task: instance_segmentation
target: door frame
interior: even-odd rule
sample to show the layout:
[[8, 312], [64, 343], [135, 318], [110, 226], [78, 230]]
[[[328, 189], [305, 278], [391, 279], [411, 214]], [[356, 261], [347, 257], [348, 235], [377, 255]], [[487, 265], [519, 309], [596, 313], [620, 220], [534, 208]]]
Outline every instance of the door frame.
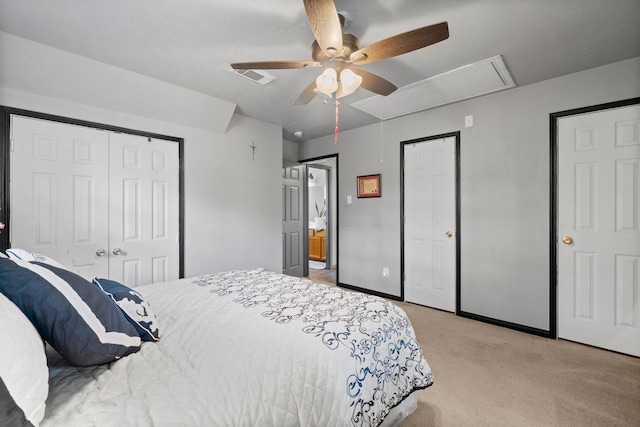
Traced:
[[184, 194], [184, 138], [175, 137], [100, 123], [71, 118], [28, 110], [4, 106], [0, 105], [0, 164], [5, 172], [0, 174], [0, 219], [5, 225], [5, 229], [0, 235], [0, 252], [10, 247], [10, 166], [11, 144], [11, 133], [10, 124], [12, 115], [16, 115], [66, 124], [88, 127], [108, 131], [123, 133], [157, 139], [161, 139], [178, 143], [179, 167], [179, 217], [178, 221], [179, 239], [179, 278], [184, 278], [184, 219], [185, 215]]
[[461, 240], [461, 212], [460, 165], [460, 141], [461, 131], [456, 131], [447, 133], [414, 139], [400, 142], [400, 147], [401, 151], [400, 156], [400, 232], [400, 261], [401, 275], [400, 300], [405, 301], [405, 255], [404, 251], [405, 243], [405, 184], [404, 180], [405, 172], [405, 146], [410, 144], [421, 143], [433, 140], [450, 138], [454, 138], [455, 149], [454, 169], [455, 193], [454, 197], [456, 202], [455, 217], [455, 225], [456, 229], [455, 238], [456, 245], [455, 258], [455, 315], [461, 315], [461, 284], [460, 280]]
[[566, 117], [596, 112], [611, 109], [640, 104], [640, 97], [600, 104], [574, 109], [562, 111], [550, 114], [550, 237], [549, 242], [550, 264], [549, 315], [549, 337], [554, 338], [558, 337], [557, 323], [558, 311], [558, 291], [559, 287], [557, 271], [558, 267], [557, 247], [558, 243], [558, 206], [559, 202], [558, 197], [558, 126], [559, 120]]
[[[329, 270], [334, 260], [336, 267], [336, 286], [340, 286], [339, 275], [339, 153], [299, 160], [299, 163], [318, 168], [318, 165], [313, 165], [313, 163], [322, 160], [331, 159], [335, 159], [335, 169], [332, 174], [328, 172], [327, 185], [327, 192], [328, 196], [327, 205], [327, 224], [326, 228], [328, 231], [327, 235], [326, 246], [330, 248], [333, 243], [333, 239], [335, 238], [336, 247], [335, 256], [327, 256], [326, 264]], [[308, 259], [308, 226], [309, 218], [308, 195], [308, 167], [306, 167], [307, 175], [305, 178], [305, 195], [304, 214], [305, 218], [303, 242], [305, 260]], [[334, 219], [331, 215], [332, 200], [334, 199], [336, 214]], [[335, 183], [336, 190], [334, 195], [331, 190], [332, 184], [332, 178]], [[306, 262], [306, 267], [305, 276], [308, 276], [308, 262]], [[331, 230], [335, 224], [335, 237]]]

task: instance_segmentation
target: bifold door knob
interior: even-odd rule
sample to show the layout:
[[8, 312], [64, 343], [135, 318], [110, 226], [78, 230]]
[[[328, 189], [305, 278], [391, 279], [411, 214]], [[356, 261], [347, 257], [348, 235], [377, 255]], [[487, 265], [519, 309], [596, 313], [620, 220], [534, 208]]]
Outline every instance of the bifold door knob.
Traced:
[[120, 248], [117, 248], [113, 249], [112, 253], [117, 256], [118, 255], [121, 253], [121, 249]]
[[100, 249], [96, 251], [96, 255], [99, 257], [103, 257], [106, 253], [106, 250], [104, 249]]
[[572, 244], [573, 242], [573, 241], [572, 237], [568, 236], [566, 236], [562, 239], [563, 243], [564, 243], [568, 245], [568, 244]]
[[448, 231], [444, 234], [449, 238], [450, 238], [455, 234], [451, 231]]

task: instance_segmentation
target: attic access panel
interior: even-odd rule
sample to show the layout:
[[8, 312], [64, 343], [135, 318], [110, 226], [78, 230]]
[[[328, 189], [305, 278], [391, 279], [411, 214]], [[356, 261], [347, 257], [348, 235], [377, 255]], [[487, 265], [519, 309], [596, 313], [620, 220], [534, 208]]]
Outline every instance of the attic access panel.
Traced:
[[494, 57], [465, 66], [400, 88], [395, 92], [387, 96], [378, 95], [355, 102], [351, 106], [380, 119], [385, 120], [491, 93], [516, 86], [499, 54]]

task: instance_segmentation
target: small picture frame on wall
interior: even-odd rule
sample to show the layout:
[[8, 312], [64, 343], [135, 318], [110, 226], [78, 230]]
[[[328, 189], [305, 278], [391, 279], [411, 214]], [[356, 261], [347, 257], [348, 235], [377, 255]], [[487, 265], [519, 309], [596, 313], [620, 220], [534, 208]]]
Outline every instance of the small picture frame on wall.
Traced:
[[372, 175], [358, 176], [357, 179], [357, 198], [381, 197], [381, 187], [380, 174], [376, 174]]

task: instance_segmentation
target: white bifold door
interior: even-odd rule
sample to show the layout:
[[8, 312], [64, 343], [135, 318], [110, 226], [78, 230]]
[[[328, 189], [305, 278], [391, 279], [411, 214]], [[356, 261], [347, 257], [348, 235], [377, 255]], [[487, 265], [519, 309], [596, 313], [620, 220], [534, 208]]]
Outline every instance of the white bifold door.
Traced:
[[43, 254], [55, 259], [89, 280], [95, 277], [111, 278], [132, 287], [154, 282], [176, 279], [179, 274], [179, 146], [175, 142], [19, 116], [11, 116], [11, 183], [10, 204], [11, 246]]
[[558, 331], [559, 337], [640, 357], [640, 105], [560, 118], [558, 128]]

